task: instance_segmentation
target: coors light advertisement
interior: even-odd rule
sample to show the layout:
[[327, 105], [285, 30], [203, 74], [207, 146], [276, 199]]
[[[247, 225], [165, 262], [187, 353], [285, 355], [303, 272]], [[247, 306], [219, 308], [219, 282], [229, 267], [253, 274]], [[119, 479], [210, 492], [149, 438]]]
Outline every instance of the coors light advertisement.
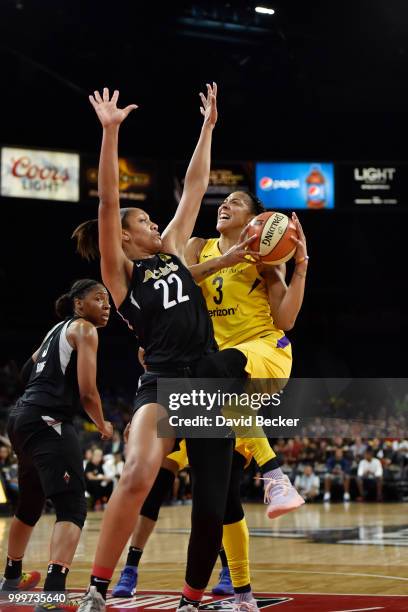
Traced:
[[79, 154], [5, 147], [1, 151], [1, 196], [11, 197], [76, 202], [79, 201]]

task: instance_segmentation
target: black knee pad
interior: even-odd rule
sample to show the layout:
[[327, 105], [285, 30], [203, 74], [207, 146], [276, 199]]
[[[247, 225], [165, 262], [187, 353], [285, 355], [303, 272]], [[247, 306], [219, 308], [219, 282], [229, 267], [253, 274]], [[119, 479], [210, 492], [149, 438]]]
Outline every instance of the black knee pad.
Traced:
[[56, 522], [61, 522], [63, 521], [75, 523], [81, 530], [83, 527], [87, 513], [86, 501], [84, 492], [80, 491], [76, 492], [71, 491], [69, 492], [63, 492], [50, 496], [55, 508], [56, 514]]
[[29, 526], [34, 527], [40, 518], [41, 517], [45, 501], [43, 494], [41, 492], [41, 496], [27, 499], [24, 499], [21, 495], [18, 501], [16, 510], [15, 515], [20, 521]]
[[172, 472], [164, 468], [161, 468], [152, 487], [144, 503], [140, 512], [141, 515], [154, 521], [157, 521], [161, 506], [171, 490], [175, 477]]

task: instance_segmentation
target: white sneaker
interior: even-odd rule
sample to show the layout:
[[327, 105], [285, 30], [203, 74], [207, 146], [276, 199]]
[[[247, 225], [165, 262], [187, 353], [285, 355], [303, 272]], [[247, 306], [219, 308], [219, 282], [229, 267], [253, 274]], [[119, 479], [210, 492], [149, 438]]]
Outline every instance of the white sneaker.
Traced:
[[76, 612], [105, 612], [106, 607], [106, 603], [101, 594], [97, 590], [95, 586], [90, 586], [89, 590], [81, 601], [81, 602]]
[[198, 612], [198, 608], [194, 607], [192, 604], [188, 604], [178, 608], [176, 612]]
[[255, 599], [250, 600], [252, 601], [246, 602], [234, 602], [233, 607], [233, 612], [258, 612], [259, 610], [257, 603]]
[[323, 501], [325, 502], [329, 502], [331, 498], [331, 494], [329, 492], [325, 492], [327, 493], [324, 493]]
[[343, 501], [348, 502], [349, 502], [351, 498], [350, 499], [350, 494], [346, 492], [345, 492], [343, 496]]
[[286, 474], [283, 478], [277, 479], [263, 479], [267, 481], [264, 493], [264, 502], [268, 504], [267, 513], [266, 513], [269, 518], [275, 518], [296, 509], [305, 503], [305, 501], [299, 494], [290, 481]]

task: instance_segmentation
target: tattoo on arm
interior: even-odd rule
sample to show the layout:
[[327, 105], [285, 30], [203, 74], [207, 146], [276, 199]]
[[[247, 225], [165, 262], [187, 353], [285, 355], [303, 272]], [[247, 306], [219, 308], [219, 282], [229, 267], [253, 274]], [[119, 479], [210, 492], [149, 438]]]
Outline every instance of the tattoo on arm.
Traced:
[[196, 282], [200, 283], [201, 282], [219, 270], [219, 267], [218, 267], [214, 265], [214, 266], [209, 267], [207, 270], [203, 271], [200, 273], [198, 278], [196, 278]]

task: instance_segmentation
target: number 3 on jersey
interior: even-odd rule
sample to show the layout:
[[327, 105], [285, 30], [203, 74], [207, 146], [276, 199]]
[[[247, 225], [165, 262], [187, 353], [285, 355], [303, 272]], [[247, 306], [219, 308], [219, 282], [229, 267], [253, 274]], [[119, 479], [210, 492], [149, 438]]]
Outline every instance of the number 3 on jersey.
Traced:
[[[179, 276], [172, 272], [167, 279], [160, 279], [155, 282], [153, 286], [156, 289], [163, 288], [163, 305], [164, 309], [168, 309], [174, 306], [178, 303], [184, 302], [190, 299], [188, 295], [183, 295], [183, 290], [182, 281]], [[177, 295], [176, 299], [169, 300], [170, 290], [169, 285], [173, 284], [174, 281], [176, 281], [177, 287]]]
[[222, 303], [223, 297], [223, 293], [222, 289], [223, 285], [223, 277], [219, 276], [218, 276], [213, 279], [212, 283], [215, 287], [215, 289], [218, 295], [213, 297], [215, 304], [219, 305]]

